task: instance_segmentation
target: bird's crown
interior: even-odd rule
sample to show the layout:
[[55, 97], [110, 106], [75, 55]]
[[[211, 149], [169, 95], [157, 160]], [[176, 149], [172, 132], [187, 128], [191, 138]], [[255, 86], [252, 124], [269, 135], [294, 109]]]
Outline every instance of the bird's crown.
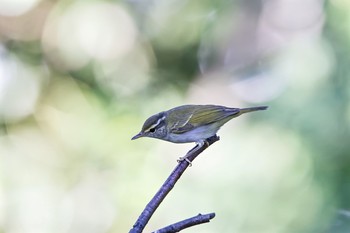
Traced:
[[165, 117], [165, 113], [164, 112], [160, 112], [160, 113], [154, 115], [148, 118], [143, 125], [142, 130], [142, 132], [154, 132], [157, 127], [163, 122], [164, 122]]

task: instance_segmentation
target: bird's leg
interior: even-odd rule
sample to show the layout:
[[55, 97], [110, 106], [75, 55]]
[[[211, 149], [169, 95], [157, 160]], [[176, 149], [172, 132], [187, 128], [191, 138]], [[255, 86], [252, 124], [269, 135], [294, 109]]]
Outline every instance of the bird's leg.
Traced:
[[205, 143], [205, 141], [198, 141], [200, 142], [196, 142], [195, 148], [194, 146], [190, 151], [186, 152], [188, 153], [185, 155], [185, 157], [194, 152], [204, 145]]
[[192, 165], [191, 161], [188, 160], [188, 156], [190, 155], [200, 148], [205, 144], [208, 146], [209, 146], [209, 143], [205, 140], [197, 142], [196, 141], [196, 146], [194, 147], [189, 151], [187, 153], [184, 157], [178, 157], [180, 158], [176, 161], [180, 162], [184, 160], [186, 160], [189, 164], [189, 166], [193, 166]]

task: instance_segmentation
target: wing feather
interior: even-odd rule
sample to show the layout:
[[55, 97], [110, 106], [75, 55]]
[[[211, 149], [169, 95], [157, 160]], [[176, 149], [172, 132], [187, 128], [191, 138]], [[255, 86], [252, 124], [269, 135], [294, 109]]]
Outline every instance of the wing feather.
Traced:
[[169, 121], [171, 128], [172, 133], [180, 134], [191, 130], [196, 127], [201, 125], [205, 125], [220, 121], [224, 119], [232, 116], [240, 112], [238, 108], [227, 108], [222, 106], [212, 105], [200, 105], [202, 106], [194, 105], [186, 105], [181, 107], [179, 111], [179, 107], [169, 110], [169, 114], [170, 116], [171, 122]]

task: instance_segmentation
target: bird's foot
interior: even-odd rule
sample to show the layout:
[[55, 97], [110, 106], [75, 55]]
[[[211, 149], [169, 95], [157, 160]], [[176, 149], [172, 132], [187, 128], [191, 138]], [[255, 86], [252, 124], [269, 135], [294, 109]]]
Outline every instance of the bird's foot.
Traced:
[[192, 166], [192, 162], [187, 158], [188, 156], [188, 154], [187, 154], [183, 157], [178, 157], [180, 158], [176, 161], [179, 163], [185, 160], [187, 162], [188, 162], [190, 168]]

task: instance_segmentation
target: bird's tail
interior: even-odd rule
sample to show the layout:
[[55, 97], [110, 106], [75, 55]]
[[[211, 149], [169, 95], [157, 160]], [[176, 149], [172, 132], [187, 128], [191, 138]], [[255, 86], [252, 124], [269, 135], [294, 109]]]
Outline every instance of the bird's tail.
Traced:
[[241, 109], [240, 110], [239, 114], [242, 114], [250, 112], [262, 110], [265, 110], [269, 107], [267, 106], [258, 106], [256, 107], [243, 108]]

